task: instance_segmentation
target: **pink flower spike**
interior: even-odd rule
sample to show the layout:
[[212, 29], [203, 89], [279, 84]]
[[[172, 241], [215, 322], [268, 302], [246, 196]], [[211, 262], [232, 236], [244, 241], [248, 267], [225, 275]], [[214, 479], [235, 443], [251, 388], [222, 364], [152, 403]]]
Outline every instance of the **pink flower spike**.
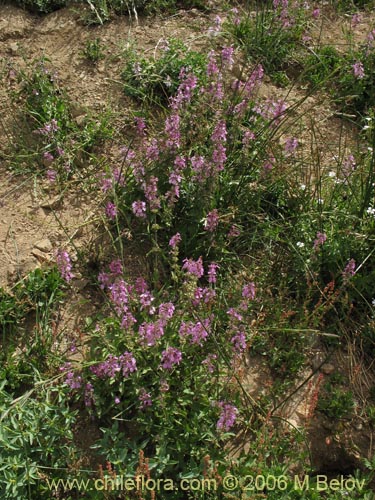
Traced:
[[358, 79], [363, 79], [365, 75], [364, 68], [362, 62], [358, 61], [352, 65], [353, 71], [354, 76]]
[[67, 251], [64, 251], [60, 249], [57, 253], [56, 258], [57, 265], [61, 275], [64, 280], [68, 282], [71, 281], [74, 276], [72, 272], [72, 266], [71, 262], [70, 257]]
[[116, 205], [111, 202], [108, 202], [106, 206], [106, 213], [107, 217], [111, 220], [113, 220], [116, 218], [117, 214], [117, 209]]
[[134, 201], [132, 205], [132, 210], [135, 216], [141, 218], [146, 218], [146, 203], [142, 201]]

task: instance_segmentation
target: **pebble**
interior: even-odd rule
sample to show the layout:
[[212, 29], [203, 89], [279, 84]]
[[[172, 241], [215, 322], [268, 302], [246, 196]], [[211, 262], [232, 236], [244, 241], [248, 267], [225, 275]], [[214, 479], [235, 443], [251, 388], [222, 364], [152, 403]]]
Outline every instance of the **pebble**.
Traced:
[[52, 250], [52, 244], [50, 240], [46, 238], [35, 243], [34, 246], [34, 247], [42, 252], [48, 253], [49, 252]]
[[323, 374], [328, 375], [332, 374], [335, 370], [335, 366], [329, 363], [325, 363], [320, 369]]

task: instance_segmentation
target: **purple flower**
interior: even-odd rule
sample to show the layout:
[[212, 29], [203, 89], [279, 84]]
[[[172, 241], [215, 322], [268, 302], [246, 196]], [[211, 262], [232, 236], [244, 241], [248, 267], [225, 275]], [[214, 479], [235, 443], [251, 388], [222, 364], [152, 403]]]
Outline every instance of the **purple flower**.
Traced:
[[219, 143], [226, 142], [227, 134], [226, 124], [225, 120], [220, 120], [216, 125], [214, 131], [211, 136], [211, 140], [216, 144]]
[[43, 155], [44, 160], [48, 163], [52, 163], [54, 159], [54, 156], [49, 152], [44, 152]]
[[131, 352], [126, 351], [124, 354], [119, 357], [119, 360], [121, 364], [122, 370], [122, 372], [125, 377], [129, 376], [129, 374], [134, 372], [137, 370], [136, 361]]
[[206, 366], [209, 373], [213, 373], [215, 369], [215, 364], [214, 366], [213, 361], [217, 359], [217, 355], [215, 354], [210, 354], [202, 361], [202, 365], [204, 365]]
[[58, 156], [63, 156], [65, 153], [65, 151], [59, 146], [56, 147], [56, 152]]
[[161, 367], [165, 369], [172, 369], [173, 365], [178, 364], [181, 362], [182, 358], [182, 353], [177, 348], [169, 347], [167, 349], [162, 352]]
[[170, 239], [169, 243], [169, 247], [170, 245], [173, 249], [174, 248], [181, 242], [181, 237], [180, 233], [177, 233]]
[[241, 20], [239, 16], [238, 17], [239, 12], [237, 8], [235, 7], [230, 10], [232, 21], [235, 26], [237, 26], [240, 24]]
[[165, 124], [165, 132], [167, 136], [166, 146], [170, 148], [180, 148], [180, 116], [177, 114], [173, 114], [166, 119]]
[[213, 262], [208, 265], [208, 273], [207, 271], [208, 278], [208, 282], [213, 284], [216, 283], [216, 272], [219, 267], [220, 267], [217, 263]]
[[214, 21], [214, 26], [213, 26], [208, 29], [208, 33], [211, 35], [216, 35], [220, 30], [220, 28], [222, 24], [222, 20], [220, 16], [218, 15], [216, 15]]
[[238, 237], [241, 233], [240, 229], [235, 225], [232, 225], [228, 233], [228, 237], [230, 238], [234, 238]]
[[153, 138], [147, 145], [145, 155], [146, 155], [146, 159], [153, 161], [157, 160], [159, 156], [159, 151], [158, 142], [156, 138]]
[[227, 158], [226, 153], [226, 147], [221, 144], [217, 144], [212, 154], [212, 160], [216, 168], [216, 171], [219, 172], [223, 170], [224, 168], [225, 162]]
[[66, 376], [65, 383], [72, 389], [77, 389], [81, 388], [82, 384], [82, 377], [78, 375], [74, 374], [74, 372], [68, 372]]
[[364, 68], [362, 62], [358, 61], [352, 65], [354, 76], [358, 79], [363, 79], [365, 75]]
[[190, 321], [188, 322], [182, 322], [179, 329], [179, 333], [182, 338], [190, 337], [190, 344], [197, 344], [202, 346], [202, 342], [206, 340], [210, 332], [211, 322], [210, 318], [206, 318], [205, 320], [194, 323]]
[[346, 281], [351, 277], [355, 275], [356, 263], [354, 259], [350, 259], [346, 266], [345, 267], [342, 273], [344, 281]]
[[210, 303], [216, 295], [216, 291], [211, 288], [207, 288], [197, 287], [194, 292], [194, 299], [192, 299], [192, 303], [196, 308], [199, 304], [203, 299], [205, 304]]
[[112, 186], [113, 182], [111, 178], [108, 178], [104, 177], [105, 174], [102, 175], [104, 176], [100, 179], [101, 189], [103, 192], [107, 192], [108, 190], [112, 189]]
[[209, 53], [208, 58], [207, 70], [206, 71], [208, 76], [218, 75], [220, 73], [219, 70], [219, 69], [216, 63], [216, 56], [215, 51], [211, 50]]
[[254, 300], [256, 293], [255, 283], [251, 282], [243, 286], [242, 292], [242, 296], [243, 298], [247, 298], [253, 300]]
[[204, 224], [204, 229], [209, 232], [214, 232], [217, 227], [219, 223], [219, 218], [218, 211], [219, 210], [215, 209], [208, 213]]
[[228, 309], [227, 313], [231, 318], [233, 320], [242, 321], [243, 319], [242, 315], [234, 308], [232, 307]]
[[102, 272], [101, 271], [98, 275], [98, 280], [100, 284], [100, 288], [104, 290], [107, 286], [108, 288], [111, 283], [111, 279], [108, 273]]
[[55, 182], [56, 180], [57, 175], [57, 171], [52, 169], [48, 169], [46, 174], [47, 178], [50, 182]]
[[56, 256], [56, 260], [59, 271], [62, 277], [65, 281], [69, 282], [74, 276], [72, 272], [72, 266], [71, 262], [70, 257], [67, 251], [59, 250], [58, 251]]
[[93, 385], [89, 382], [85, 385], [84, 396], [84, 402], [86, 407], [90, 407], [93, 406], [94, 402], [94, 390]]
[[193, 156], [190, 160], [192, 168], [192, 169], [196, 174], [193, 179], [197, 179], [200, 182], [202, 182], [210, 176], [210, 172], [203, 156]]
[[157, 341], [164, 335], [164, 322], [161, 320], [159, 320], [154, 323], [147, 323], [145, 322], [140, 325], [138, 334], [139, 333], [141, 345], [150, 347], [155, 345]]
[[154, 298], [150, 291], [147, 290], [139, 296], [139, 301], [141, 306], [141, 310], [148, 308], [148, 312], [153, 315], [155, 311], [155, 307], [151, 305], [153, 304]]
[[357, 26], [362, 20], [362, 15], [358, 13], [357, 13], [353, 15], [351, 19], [351, 24], [353, 28]]
[[135, 216], [138, 217], [142, 218], [146, 218], [146, 203], [142, 201], [136, 201], [132, 203], [132, 210]]
[[146, 281], [143, 277], [138, 277], [135, 282], [135, 291], [140, 295], [148, 291], [148, 285]]
[[247, 146], [251, 143], [249, 142], [255, 139], [255, 135], [254, 132], [250, 131], [251, 130], [246, 130], [244, 133], [242, 140], [242, 144], [245, 146]]
[[151, 394], [148, 392], [143, 388], [141, 388], [140, 391], [138, 398], [141, 404], [140, 407], [142, 409], [147, 408], [145, 407], [150, 406], [152, 405], [152, 401]]
[[268, 174], [273, 168], [273, 164], [275, 160], [274, 158], [269, 158], [271, 159], [266, 160], [263, 165], [263, 170], [265, 174]]
[[121, 275], [123, 271], [122, 264], [120, 259], [114, 259], [109, 265], [110, 272], [115, 276], [119, 276]]
[[228, 431], [234, 424], [236, 420], [238, 409], [234, 405], [227, 403], [223, 402], [219, 402], [218, 405], [221, 409], [221, 413], [217, 422], [217, 429], [222, 430]]
[[108, 202], [105, 210], [107, 216], [110, 220], [114, 220], [116, 218], [117, 214], [117, 209], [116, 205], [111, 202]]
[[175, 97], [171, 99], [171, 108], [176, 111], [180, 108], [183, 102], [187, 102], [187, 103], [191, 101], [193, 91], [196, 87], [198, 82], [198, 78], [191, 72], [187, 74], [185, 67], [181, 68], [179, 77], [181, 82], [178, 88], [177, 93]]
[[160, 201], [158, 197], [158, 189], [157, 185], [158, 181], [158, 178], [154, 176], [151, 176], [148, 183], [145, 182], [143, 185], [143, 189], [145, 194], [145, 196], [150, 205], [151, 210], [155, 209], [160, 208]]
[[315, 20], [316, 19], [320, 16], [320, 10], [319, 8], [315, 8], [312, 12], [312, 16]]
[[99, 378], [109, 377], [111, 378], [115, 377], [116, 374], [120, 372], [121, 368], [119, 361], [117, 356], [109, 355], [105, 361], [94, 366], [90, 367], [91, 372], [95, 374]]
[[223, 67], [228, 67], [226, 68], [231, 69], [233, 65], [234, 61], [233, 57], [234, 49], [232, 46], [227, 46], [229, 47], [224, 47], [221, 52], [221, 56], [222, 62]]
[[239, 330], [232, 336], [231, 341], [232, 344], [234, 349], [237, 353], [241, 353], [245, 350], [247, 346], [246, 341], [246, 337], [243, 331]]
[[126, 312], [123, 316], [121, 322], [121, 328], [123, 328], [126, 330], [131, 330], [133, 326], [137, 321], [131, 313], [132, 312]]
[[42, 135], [51, 136], [56, 132], [59, 128], [55, 119], [52, 119], [51, 122], [45, 124], [43, 127], [36, 130], [36, 133], [38, 133]]
[[144, 118], [140, 117], [135, 117], [135, 119], [137, 130], [140, 135], [143, 135], [145, 132], [146, 126]]
[[131, 288], [128, 283], [121, 279], [116, 281], [112, 284], [109, 287], [111, 295], [111, 301], [115, 306], [116, 312], [120, 315], [127, 312], [128, 308], [128, 304], [130, 292], [131, 292]]
[[204, 270], [202, 262], [202, 257], [198, 257], [200, 258], [196, 261], [192, 260], [194, 259], [189, 259], [185, 258], [183, 261], [184, 263], [182, 267], [182, 269], [195, 276], [198, 278], [202, 277], [204, 274]]
[[320, 246], [324, 244], [327, 239], [327, 235], [325, 233], [317, 232], [316, 238], [314, 241], [314, 247], [313, 245], [314, 250], [317, 250], [319, 247]]
[[294, 137], [291, 137], [287, 139], [285, 145], [285, 151], [290, 154], [294, 154], [296, 149], [298, 146], [298, 139]]
[[159, 317], [163, 322], [167, 322], [173, 315], [175, 310], [175, 306], [170, 302], [166, 303], [163, 303], [159, 305], [159, 307], [158, 311]]

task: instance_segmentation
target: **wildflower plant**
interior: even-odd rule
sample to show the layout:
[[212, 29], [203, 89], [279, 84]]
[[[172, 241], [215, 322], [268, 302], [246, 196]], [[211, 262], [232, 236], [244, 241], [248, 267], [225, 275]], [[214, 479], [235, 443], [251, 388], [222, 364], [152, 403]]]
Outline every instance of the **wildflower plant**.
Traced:
[[347, 53], [341, 54], [333, 47], [329, 46], [321, 46], [304, 60], [305, 69], [303, 73], [303, 78], [309, 81], [314, 85], [320, 86], [328, 90], [334, 98], [341, 109], [345, 112], [355, 113], [358, 116], [362, 116], [374, 106], [373, 91], [372, 93], [375, 59], [375, 30], [371, 29], [367, 35], [365, 42], [357, 47], [353, 45]]
[[[20, 86], [18, 91], [13, 93], [14, 102], [20, 104], [23, 112], [19, 119], [23, 122], [21, 127], [22, 133], [21, 140], [16, 145], [16, 153], [12, 168], [18, 172], [21, 168], [17, 163], [18, 153], [22, 151], [23, 157], [30, 157], [31, 163], [30, 170], [35, 171], [35, 163], [40, 167], [36, 170], [42, 171], [50, 182], [55, 182], [57, 178], [61, 180], [69, 178], [85, 155], [91, 151], [92, 147], [111, 135], [111, 130], [108, 124], [108, 115], [104, 113], [98, 120], [87, 117], [80, 126], [72, 115], [71, 105], [65, 91], [60, 84], [58, 74], [50, 65], [48, 59], [44, 58], [35, 62], [30, 70], [16, 72]], [[25, 162], [22, 162], [22, 171], [25, 171]]]
[[[108, 425], [113, 417], [121, 424], [116, 431], [133, 443], [131, 447], [122, 444], [121, 449], [113, 449], [109, 459], [125, 469], [135, 464], [140, 448], [151, 458], [158, 474], [185, 472], [187, 463], [193, 468], [198, 468], [203, 456], [208, 452], [213, 456], [221, 456], [220, 443], [224, 442], [251, 408], [247, 395], [237, 383], [232, 371], [240, 362], [252, 334], [249, 324], [255, 306], [256, 286], [251, 282], [244, 282], [229, 299], [224, 296], [216, 277], [217, 265], [213, 263], [204, 264], [202, 260], [185, 259], [178, 272], [179, 287], [152, 290], [148, 282], [142, 277], [129, 281], [114, 261], [99, 276], [100, 286], [107, 296], [112, 312], [95, 323], [95, 328], [90, 331], [90, 349], [83, 367], [66, 363], [61, 366], [65, 388], [70, 396], [83, 402], [89, 413]], [[120, 456], [125, 447], [128, 453], [122, 462]], [[107, 452], [98, 444], [102, 454]]]
[[260, 5], [258, 4], [255, 13], [247, 9], [241, 12], [236, 8], [231, 10], [228, 20], [224, 25], [224, 29], [233, 39], [235, 44], [242, 48], [245, 55], [253, 63], [261, 63], [267, 74], [282, 82], [282, 73], [295, 58], [310, 14], [303, 7], [303, 2], [274, 1], [270, 2], [264, 2]]
[[122, 78], [124, 82], [124, 91], [126, 95], [142, 100], [146, 99], [154, 102], [165, 103], [171, 95], [175, 93], [180, 83], [181, 75], [181, 71], [185, 71], [190, 74], [194, 81], [190, 82], [186, 79], [185, 86], [187, 90], [195, 84], [195, 80], [203, 81], [206, 59], [204, 55], [196, 51], [189, 49], [182, 41], [175, 38], [169, 38], [159, 42], [156, 53], [153, 59], [149, 58], [140, 57], [134, 49], [128, 49], [125, 53], [126, 61], [126, 65], [122, 73]]

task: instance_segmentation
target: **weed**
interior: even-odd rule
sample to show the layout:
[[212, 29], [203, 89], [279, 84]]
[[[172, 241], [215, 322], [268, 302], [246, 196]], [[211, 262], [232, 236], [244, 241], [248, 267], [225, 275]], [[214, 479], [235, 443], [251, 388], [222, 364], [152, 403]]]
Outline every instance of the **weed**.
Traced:
[[318, 401], [317, 409], [322, 412], [330, 418], [337, 420], [349, 418], [353, 415], [354, 405], [354, 401], [352, 392], [339, 387], [333, 387], [329, 382], [323, 386], [323, 389], [320, 393]]
[[83, 51], [83, 55], [87, 60], [91, 62], [96, 63], [105, 57], [104, 52], [104, 48], [101, 43], [99, 38], [96, 38], [92, 40], [87, 40], [85, 47]]
[[179, 40], [175, 39], [169, 39], [161, 42], [159, 46], [159, 57], [154, 59], [149, 59], [141, 58], [131, 49], [124, 55], [126, 59], [126, 65], [122, 73], [122, 78], [124, 82], [124, 90], [127, 95], [134, 97], [143, 101], [146, 100], [154, 102], [166, 103], [171, 96], [175, 94], [179, 84], [179, 80], [182, 76], [181, 72], [193, 72], [196, 78], [201, 82], [204, 80], [204, 74], [206, 59], [204, 55], [195, 51], [189, 50], [187, 46]]
[[[81, 166], [83, 160], [91, 150], [93, 146], [110, 137], [112, 132], [108, 124], [108, 113], [104, 113], [97, 118], [85, 117], [83, 121], [78, 122], [73, 118], [69, 99], [64, 89], [59, 85], [57, 73], [50, 68], [46, 59], [35, 62], [30, 71], [18, 71], [18, 77], [21, 89], [13, 95], [13, 102], [21, 107], [22, 113], [18, 118], [22, 125], [18, 124], [18, 142], [12, 146], [16, 151], [9, 154], [12, 169], [18, 173], [42, 171], [52, 184], [57, 180], [66, 180], [74, 173], [77, 166]], [[29, 159], [30, 166], [25, 160]]]
[[243, 49], [245, 55], [254, 63], [261, 63], [267, 73], [280, 82], [286, 83], [284, 72], [295, 56], [300, 42], [304, 27], [303, 9], [299, 6], [294, 9], [290, 6], [282, 6], [283, 2], [273, 2], [273, 6], [269, 6], [269, 2], [262, 2], [257, 8], [254, 16], [250, 9], [239, 17], [237, 11], [233, 12], [229, 21], [225, 26], [237, 45]]

